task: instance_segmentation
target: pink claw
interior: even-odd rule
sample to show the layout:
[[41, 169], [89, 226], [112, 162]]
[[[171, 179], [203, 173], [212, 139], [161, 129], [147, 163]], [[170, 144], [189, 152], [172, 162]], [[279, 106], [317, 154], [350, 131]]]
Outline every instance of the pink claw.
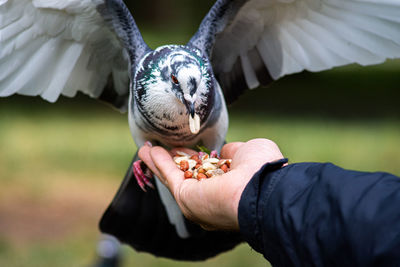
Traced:
[[210, 157], [213, 158], [220, 158], [218, 156], [218, 152], [216, 150], [212, 150], [210, 153]]
[[146, 185], [153, 189], [154, 189], [154, 185], [149, 180], [152, 175], [151, 171], [146, 167], [146, 171], [145, 169], [146, 175], [143, 171], [141, 165], [142, 161], [140, 160], [133, 162], [133, 172], [137, 181], [138, 184], [143, 191], [146, 192], [145, 184]]

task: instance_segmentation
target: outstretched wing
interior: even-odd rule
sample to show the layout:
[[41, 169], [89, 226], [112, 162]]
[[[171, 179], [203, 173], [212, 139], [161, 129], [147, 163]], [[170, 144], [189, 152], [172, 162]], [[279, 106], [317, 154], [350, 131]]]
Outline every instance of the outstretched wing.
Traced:
[[208, 54], [212, 61], [214, 72], [222, 86], [227, 102], [233, 102], [246, 88], [255, 88], [261, 85], [265, 85], [285, 75], [298, 72], [303, 70], [318, 71], [329, 69], [333, 67], [353, 63], [364, 65], [381, 63], [388, 58], [400, 57], [400, 1], [394, 0], [234, 0], [218, 0], [200, 26], [199, 30], [193, 37], [189, 43], [198, 47]]
[[33, 96], [39, 95], [50, 102], [56, 101], [60, 95], [72, 97], [79, 91], [89, 95], [109, 102], [119, 108], [124, 109], [129, 91], [129, 64], [135, 65], [135, 60], [141, 56], [148, 48], [145, 44], [129, 12], [121, 0], [59, 0], [55, 1], [39, 0], [0, 0], [0, 96], [8, 96], [16, 93]]

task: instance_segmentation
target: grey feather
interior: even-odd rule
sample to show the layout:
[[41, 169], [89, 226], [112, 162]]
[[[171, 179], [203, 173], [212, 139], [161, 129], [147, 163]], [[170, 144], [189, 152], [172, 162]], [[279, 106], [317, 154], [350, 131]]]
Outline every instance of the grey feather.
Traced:
[[[191, 39], [188, 44], [197, 47], [201, 50], [209, 57], [212, 62], [214, 72], [222, 87], [226, 102], [229, 104], [233, 102], [245, 91], [249, 88], [244, 76], [239, 54], [232, 58], [233, 62], [228, 70], [220, 66], [219, 62], [225, 62], [225, 58], [229, 57], [231, 52], [228, 44], [224, 41], [220, 41], [219, 36], [223, 34], [235, 18], [238, 13], [241, 9], [248, 1], [244, 0], [218, 0], [213, 6], [203, 20], [198, 30]], [[249, 52], [251, 61], [261, 85], [268, 85], [272, 80], [268, 71], [265, 65], [257, 51], [253, 49]], [[235, 42], [235, 40], [228, 40], [231, 42]], [[215, 49], [216, 44], [220, 46]]]
[[211, 54], [215, 41], [216, 36], [225, 29], [225, 28], [232, 20], [241, 7], [245, 4], [246, 0], [218, 0], [212, 7], [201, 23], [198, 30], [190, 40], [188, 44], [196, 47], [202, 51], [206, 55], [211, 59]]
[[138, 62], [147, 52], [151, 50], [144, 41], [140, 32], [130, 12], [122, 0], [103, 0], [97, 7], [97, 9], [104, 19], [109, 22], [110, 25], [116, 33], [129, 55], [131, 65], [133, 70], [134, 70]]

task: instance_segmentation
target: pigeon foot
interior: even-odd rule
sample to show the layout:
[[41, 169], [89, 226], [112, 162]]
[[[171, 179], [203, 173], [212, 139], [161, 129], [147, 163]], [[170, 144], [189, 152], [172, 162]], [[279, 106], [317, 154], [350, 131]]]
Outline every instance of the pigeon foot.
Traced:
[[138, 184], [143, 191], [146, 192], [146, 185], [151, 188], [154, 189], [154, 185], [152, 184], [150, 180], [152, 176], [152, 173], [148, 167], [143, 164], [142, 160], [138, 160], [133, 163], [133, 172], [137, 181]]
[[216, 157], [214, 158], [219, 158], [218, 153], [216, 150], [212, 150], [210, 154], [210, 155], [211, 158]]

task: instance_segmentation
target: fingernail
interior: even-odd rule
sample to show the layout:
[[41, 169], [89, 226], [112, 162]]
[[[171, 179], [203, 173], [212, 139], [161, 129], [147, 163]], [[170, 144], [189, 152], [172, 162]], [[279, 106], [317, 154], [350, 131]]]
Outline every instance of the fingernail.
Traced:
[[150, 141], [146, 141], [145, 144], [147, 146], [152, 147], [153, 146], [151, 142]]

